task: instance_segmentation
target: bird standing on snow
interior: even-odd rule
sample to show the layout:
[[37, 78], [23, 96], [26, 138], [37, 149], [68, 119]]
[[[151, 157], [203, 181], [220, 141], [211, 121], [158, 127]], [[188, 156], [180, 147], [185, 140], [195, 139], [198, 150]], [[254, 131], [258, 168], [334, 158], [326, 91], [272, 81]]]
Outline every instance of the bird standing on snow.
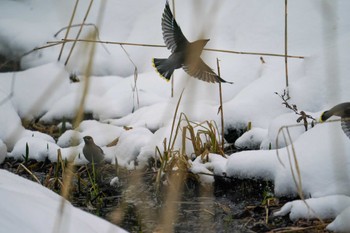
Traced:
[[337, 105], [330, 109], [322, 113], [321, 118], [320, 116], [320, 121], [323, 122], [325, 121], [332, 116], [337, 116], [341, 117], [341, 125], [342, 129], [346, 135], [350, 138], [350, 102], [346, 102]]
[[92, 137], [90, 136], [86, 136], [82, 139], [84, 139], [85, 144], [83, 148], [83, 153], [85, 157], [90, 163], [94, 163], [98, 164], [102, 162], [104, 159], [104, 153], [102, 149], [94, 143], [94, 141]]
[[219, 77], [208, 65], [204, 63], [200, 56], [204, 47], [210, 39], [198, 40], [194, 42], [189, 42], [183, 34], [174, 17], [171, 11], [169, 5], [167, 0], [164, 11], [161, 24], [163, 33], [163, 38], [168, 49], [173, 53], [166, 59], [153, 58], [153, 65], [156, 69], [158, 73], [168, 81], [169, 81], [174, 70], [182, 67], [189, 75], [204, 81], [213, 83], [228, 82]]

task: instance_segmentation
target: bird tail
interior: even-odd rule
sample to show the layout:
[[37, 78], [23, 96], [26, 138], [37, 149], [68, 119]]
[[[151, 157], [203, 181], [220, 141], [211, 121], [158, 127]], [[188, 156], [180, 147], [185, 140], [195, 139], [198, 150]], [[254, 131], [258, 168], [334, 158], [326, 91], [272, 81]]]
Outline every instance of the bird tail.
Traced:
[[153, 58], [152, 60], [153, 66], [161, 77], [162, 77], [168, 81], [170, 80], [172, 73], [173, 75], [174, 69], [172, 65], [168, 60], [169, 59], [163, 59]]

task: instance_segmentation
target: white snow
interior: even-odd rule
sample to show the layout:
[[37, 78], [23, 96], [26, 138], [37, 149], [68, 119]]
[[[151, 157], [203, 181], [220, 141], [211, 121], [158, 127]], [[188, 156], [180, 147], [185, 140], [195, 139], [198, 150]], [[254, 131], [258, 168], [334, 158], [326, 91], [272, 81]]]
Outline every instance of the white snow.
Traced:
[[[0, 198], [1, 216], [0, 220], [2, 232], [46, 232], [50, 231], [61, 232], [122, 232], [127, 232], [122, 229], [106, 221], [91, 214], [85, 212], [77, 208], [57, 194], [41, 185], [23, 178], [4, 170], [0, 170]], [[60, 209], [63, 201], [63, 213]]]
[[348, 207], [337, 216], [333, 222], [328, 225], [326, 229], [331, 231], [338, 232], [348, 232], [350, 228], [349, 220], [350, 212], [350, 207]]
[[[119, 165], [131, 169], [135, 169], [138, 155], [139, 155], [141, 148], [145, 146], [149, 143], [150, 139], [153, 134], [149, 130], [145, 128], [136, 128], [134, 129], [130, 129], [123, 132], [119, 138], [118, 144], [117, 144], [115, 152], [115, 158], [118, 164]], [[146, 166], [142, 163], [142, 167]]]
[[[214, 175], [218, 175], [220, 176], [224, 174], [225, 170], [226, 158], [220, 155], [209, 153], [208, 156], [203, 159], [200, 156], [195, 159], [191, 165], [190, 171], [194, 173], [199, 173], [200, 178], [201, 182], [206, 183], [204, 184], [212, 183], [214, 180]], [[210, 175], [205, 175], [208, 174]]]
[[282, 216], [288, 214], [291, 220], [295, 221], [302, 218], [305, 219], [326, 219], [335, 218], [335, 220], [328, 225], [326, 229], [331, 231], [340, 232], [347, 232], [350, 226], [349, 222], [350, 200], [350, 196], [338, 195], [331, 195], [331, 196], [302, 200], [298, 200], [290, 202], [286, 204], [282, 207], [280, 211], [274, 213], [275, 216]]
[[7, 155], [7, 147], [1, 139], [0, 141], [0, 163], [4, 163], [3, 162], [5, 159]]
[[[261, 149], [278, 148], [282, 148], [294, 141], [299, 136], [304, 132], [305, 132], [305, 128], [296, 123], [296, 119], [300, 116], [298, 116], [294, 113], [285, 113], [287, 114], [282, 114], [271, 120], [268, 129], [268, 134], [266, 138], [265, 136], [260, 145]], [[292, 140], [284, 140], [283, 133], [281, 132], [282, 128], [286, 127], [287, 126], [291, 126], [288, 128], [289, 134]], [[310, 126], [307, 127], [310, 128]]]
[[[170, 93], [170, 84], [159, 78], [151, 65], [151, 57], [167, 57], [170, 53], [164, 48], [123, 46], [137, 67], [137, 80], [134, 75], [135, 68], [120, 45], [96, 45], [91, 77], [85, 77], [92, 44], [78, 43], [67, 66], [63, 66], [72, 44], [66, 43], [60, 62], [56, 62], [61, 45], [40, 50], [21, 57], [25, 53], [48, 42], [64, 39], [65, 30], [54, 37], [55, 33], [68, 24], [74, 3], [49, 0], [12, 1], [6, 0], [0, 4], [0, 53], [14, 59], [19, 59], [24, 70], [19, 72], [0, 73], [0, 163], [6, 155], [21, 159], [26, 155], [27, 144], [30, 158], [57, 161], [57, 149], [61, 150], [62, 156], [79, 164], [88, 163], [82, 154], [83, 136], [90, 135], [105, 152], [107, 162], [113, 162], [117, 157], [118, 164], [131, 169], [145, 165], [150, 157], [156, 157], [155, 146], [163, 153], [165, 137], [169, 141], [174, 114], [180, 95], [183, 91], [176, 122], [183, 111], [191, 122], [215, 121], [221, 129], [218, 85], [208, 84], [187, 76], [182, 70], [176, 70], [174, 77], [174, 99]], [[350, 231], [349, 223], [350, 213], [345, 201], [350, 194], [350, 141], [343, 133], [338, 122], [319, 124], [305, 132], [303, 125], [294, 126], [299, 116], [283, 106], [281, 98], [274, 93], [282, 94], [285, 88], [285, 67], [284, 58], [265, 55], [257, 56], [204, 51], [202, 57], [209, 66], [216, 70], [216, 57], [220, 60], [221, 77], [235, 84], [222, 84], [225, 129], [232, 127], [242, 129], [251, 123], [252, 129], [241, 136], [235, 143], [237, 147], [253, 149], [229, 155], [225, 158], [219, 155], [209, 154], [207, 162], [198, 158], [191, 162], [191, 171], [245, 178], [257, 178], [268, 179], [274, 182], [276, 195], [297, 195], [297, 190], [293, 176], [296, 172], [295, 155], [300, 169], [302, 191], [321, 218], [327, 216], [330, 207], [321, 203], [329, 198], [343, 204], [345, 210], [332, 212], [331, 218], [336, 218], [327, 228], [334, 231]], [[349, 13], [350, 1], [344, 0], [327, 2], [314, 0], [296, 0], [288, 2], [288, 54], [305, 56], [305, 59], [288, 58], [290, 103], [317, 119], [322, 112], [339, 103], [349, 101], [350, 72], [349, 59], [350, 50]], [[206, 48], [214, 48], [247, 52], [284, 53], [284, 2], [280, 0], [222, 0], [215, 2], [205, 0], [200, 6], [193, 1], [176, 1], [176, 18], [187, 38], [192, 41], [200, 37], [211, 38]], [[100, 3], [94, 3], [86, 22], [98, 25], [100, 40], [150, 44], [164, 44], [160, 24], [165, 1], [116, 0], [107, 2], [100, 21], [99, 16]], [[24, 129], [20, 119], [32, 120], [39, 118], [41, 122], [56, 123], [75, 118], [86, 84], [88, 89], [84, 111], [96, 120], [84, 120], [78, 127], [68, 130], [55, 142], [51, 136]], [[291, 212], [291, 218], [309, 218], [299, 201], [285, 204], [291, 208], [279, 214]], [[88, 2], [82, 1], [73, 24], [80, 23], [86, 11]], [[88, 26], [83, 29], [82, 38], [87, 38], [94, 27]], [[174, 145], [176, 150], [182, 148], [181, 132]], [[213, 183], [213, 177], [200, 175], [203, 183]], [[193, 152], [190, 142], [186, 140], [186, 153], [190, 156]], [[68, 77], [75, 73], [81, 82], [72, 83]], [[68, 38], [74, 38], [79, 28], [73, 28]], [[106, 146], [118, 138], [118, 145]], [[13, 190], [22, 188], [14, 185]], [[125, 126], [133, 128], [125, 131]], [[181, 121], [181, 128], [186, 124]]]
[[[24, 137], [19, 140], [15, 145], [11, 153], [9, 153], [9, 156], [13, 157], [16, 159], [24, 159], [22, 158], [28, 155], [28, 156], [39, 161], [45, 161], [49, 156], [53, 154], [57, 154], [57, 150], [60, 148], [55, 143], [49, 142], [39, 138], [31, 137]], [[26, 148], [28, 148], [28, 153], [26, 153]]]
[[290, 202], [284, 205], [279, 211], [274, 213], [275, 216], [283, 216], [289, 213], [290, 219], [294, 221], [298, 220], [302, 218], [307, 219], [315, 219], [319, 218], [324, 219], [334, 218], [348, 207], [350, 206], [350, 197], [341, 195], [334, 195], [330, 196], [303, 200], [298, 200]]
[[262, 142], [266, 137], [267, 139], [267, 130], [262, 128], [252, 128], [244, 133], [243, 135], [236, 140], [234, 144], [236, 148], [243, 149], [259, 149]]

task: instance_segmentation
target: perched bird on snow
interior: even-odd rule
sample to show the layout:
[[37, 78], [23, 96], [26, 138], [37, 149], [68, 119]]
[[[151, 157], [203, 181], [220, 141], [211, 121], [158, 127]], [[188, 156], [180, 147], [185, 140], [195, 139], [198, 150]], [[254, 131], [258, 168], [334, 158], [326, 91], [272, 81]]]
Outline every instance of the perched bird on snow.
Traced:
[[85, 144], [83, 148], [83, 153], [86, 159], [91, 163], [101, 163], [104, 159], [104, 153], [102, 149], [94, 143], [94, 141], [92, 137], [90, 136], [86, 136], [84, 137], [83, 137]]
[[342, 129], [346, 135], [350, 138], [350, 102], [346, 102], [337, 105], [330, 109], [322, 113], [320, 120], [322, 122], [326, 121], [327, 119], [334, 115], [335, 116], [341, 117], [341, 125]]
[[158, 73], [168, 81], [169, 81], [174, 70], [182, 67], [189, 75], [206, 82], [216, 83], [224, 82], [231, 83], [224, 80], [215, 73], [208, 65], [204, 63], [200, 56], [204, 47], [210, 39], [204, 39], [193, 42], [189, 42], [183, 34], [172, 13], [169, 6], [168, 1], [166, 3], [162, 18], [161, 27], [162, 25], [163, 36], [166, 46], [173, 53], [166, 59], [153, 58], [153, 65], [156, 69]]

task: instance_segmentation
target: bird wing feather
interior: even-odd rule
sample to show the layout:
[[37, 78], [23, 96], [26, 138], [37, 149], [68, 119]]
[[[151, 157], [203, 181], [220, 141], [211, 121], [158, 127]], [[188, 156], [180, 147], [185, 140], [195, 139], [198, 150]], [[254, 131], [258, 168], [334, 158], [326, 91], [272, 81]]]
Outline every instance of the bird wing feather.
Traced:
[[189, 43], [185, 36], [183, 34], [180, 27], [178, 25], [170, 9], [168, 1], [166, 1], [166, 5], [164, 11], [161, 24], [163, 33], [163, 38], [167, 48], [173, 52], [185, 49], [186, 47]]
[[103, 155], [104, 153], [104, 152], [102, 148], [98, 146], [97, 146], [99, 150]]
[[348, 118], [342, 117], [341, 120], [341, 126], [343, 131], [349, 139], [350, 137], [350, 118]]
[[187, 74], [188, 73], [191, 76], [204, 81], [213, 83], [218, 82], [226, 82], [226, 81], [219, 77], [208, 65], [204, 63], [202, 59], [199, 58], [197, 61], [186, 64], [183, 65], [183, 68]]

